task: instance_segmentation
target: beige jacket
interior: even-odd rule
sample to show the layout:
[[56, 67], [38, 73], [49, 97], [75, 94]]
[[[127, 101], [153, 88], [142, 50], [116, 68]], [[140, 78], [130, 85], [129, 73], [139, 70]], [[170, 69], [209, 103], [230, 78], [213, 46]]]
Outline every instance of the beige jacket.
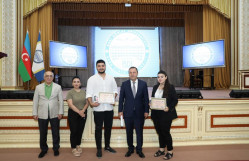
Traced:
[[[53, 83], [51, 96], [50, 96], [49, 100], [45, 95], [45, 83], [43, 83], [41, 84], [36, 86], [36, 87], [33, 99], [33, 116], [38, 114], [38, 118], [43, 119], [48, 119], [48, 110], [50, 118], [53, 118], [58, 117], [58, 114], [62, 114], [64, 113], [64, 109], [62, 91], [61, 86], [55, 83]], [[49, 111], [48, 109], [49, 106]]]

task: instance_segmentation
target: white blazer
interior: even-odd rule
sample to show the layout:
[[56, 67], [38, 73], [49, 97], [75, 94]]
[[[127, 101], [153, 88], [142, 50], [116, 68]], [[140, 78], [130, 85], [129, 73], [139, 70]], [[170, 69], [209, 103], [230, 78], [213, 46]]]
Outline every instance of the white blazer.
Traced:
[[[58, 114], [64, 114], [64, 109], [62, 91], [61, 86], [55, 83], [53, 83], [51, 95], [49, 99], [45, 96], [45, 83], [43, 83], [41, 84], [36, 86], [36, 87], [33, 99], [33, 115], [38, 115], [38, 118], [43, 119], [48, 119], [48, 110], [50, 118], [54, 118], [58, 117]], [[49, 111], [48, 109], [49, 106]]]

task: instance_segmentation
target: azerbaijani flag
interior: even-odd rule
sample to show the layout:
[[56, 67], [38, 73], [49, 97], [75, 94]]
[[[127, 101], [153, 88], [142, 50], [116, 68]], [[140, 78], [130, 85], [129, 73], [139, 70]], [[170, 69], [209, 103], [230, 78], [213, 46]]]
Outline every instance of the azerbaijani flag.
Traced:
[[39, 33], [37, 42], [36, 49], [34, 56], [32, 68], [32, 71], [38, 82], [40, 82], [44, 79], [44, 75], [45, 71], [44, 66], [43, 56], [42, 47], [41, 41], [40, 30]]
[[31, 52], [30, 41], [28, 31], [27, 31], [24, 44], [23, 50], [21, 55], [21, 59], [18, 67], [18, 71], [20, 75], [23, 80], [23, 82], [25, 82], [31, 80], [32, 76], [31, 69], [31, 61], [30, 56], [31, 58]]

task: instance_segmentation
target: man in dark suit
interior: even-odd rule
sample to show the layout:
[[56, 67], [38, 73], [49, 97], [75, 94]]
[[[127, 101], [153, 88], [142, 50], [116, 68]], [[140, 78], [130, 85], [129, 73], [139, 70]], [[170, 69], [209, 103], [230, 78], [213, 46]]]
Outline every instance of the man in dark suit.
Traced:
[[120, 118], [122, 114], [125, 121], [126, 130], [128, 147], [128, 151], [125, 155], [125, 157], [129, 157], [133, 152], [134, 154], [133, 135], [133, 131], [134, 127], [135, 127], [137, 138], [136, 136], [137, 141], [136, 152], [141, 158], [145, 158], [145, 156], [142, 151], [143, 139], [143, 128], [145, 119], [148, 117], [149, 111], [149, 101], [148, 94], [147, 83], [141, 80], [137, 79], [138, 71], [136, 67], [130, 67], [129, 70], [129, 77], [130, 79], [122, 83], [119, 100], [119, 116]]

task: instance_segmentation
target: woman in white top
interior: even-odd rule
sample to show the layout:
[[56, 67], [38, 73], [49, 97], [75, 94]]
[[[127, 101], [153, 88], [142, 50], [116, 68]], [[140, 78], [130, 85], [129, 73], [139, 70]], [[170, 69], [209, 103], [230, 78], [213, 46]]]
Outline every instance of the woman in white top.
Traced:
[[[160, 157], [158, 156], [164, 155], [163, 159], [168, 160], [172, 158], [173, 157], [173, 153], [172, 138], [170, 132], [171, 125], [173, 119], [177, 118], [177, 114], [175, 108], [178, 102], [178, 100], [174, 86], [169, 83], [168, 78], [166, 72], [162, 70], [158, 72], [157, 81], [158, 79], [158, 84], [157, 84], [153, 87], [152, 96], [152, 97], [159, 98], [166, 98], [166, 108], [163, 110], [152, 110], [151, 115], [154, 125], [159, 137], [159, 150], [153, 155], [156, 157]], [[165, 150], [166, 148], [167, 152], [165, 154]]]

